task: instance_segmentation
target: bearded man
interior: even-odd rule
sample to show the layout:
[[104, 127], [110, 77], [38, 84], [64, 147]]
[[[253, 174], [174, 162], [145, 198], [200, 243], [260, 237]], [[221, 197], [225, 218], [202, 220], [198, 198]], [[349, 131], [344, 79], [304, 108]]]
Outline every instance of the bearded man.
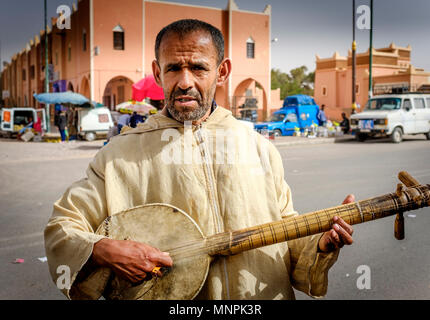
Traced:
[[[95, 235], [95, 231], [105, 218], [132, 207], [153, 203], [164, 203], [175, 206], [189, 214], [207, 236], [226, 231], [237, 230], [297, 215], [293, 208], [290, 189], [284, 179], [284, 171], [281, 156], [271, 142], [237, 121], [228, 110], [216, 105], [214, 100], [216, 88], [224, 85], [230, 74], [232, 66], [230, 59], [224, 57], [224, 40], [220, 31], [207, 23], [196, 20], [179, 20], [162, 29], [156, 39], [154, 60], [152, 66], [155, 79], [164, 90], [165, 106], [161, 113], [151, 116], [146, 122], [115, 137], [95, 157], [88, 167], [87, 178], [74, 183], [54, 205], [54, 210], [45, 231], [45, 245], [52, 278], [57, 281], [57, 268], [64, 264], [70, 268], [71, 286], [62, 290], [70, 299], [98, 299], [101, 293], [87, 285], [89, 270], [102, 267], [110, 268], [116, 275], [133, 283], [140, 283], [158, 267], [170, 267], [176, 263], [169, 254], [147, 244], [126, 240], [114, 240], [101, 235]], [[325, 233], [248, 251], [234, 256], [217, 258], [212, 263], [205, 283], [197, 299], [295, 299], [293, 287], [312, 296], [323, 296], [327, 290], [327, 273], [337, 258], [341, 246], [352, 243], [352, 227], [336, 216], [332, 230]], [[222, 152], [213, 147], [220, 138], [219, 132], [226, 133], [228, 148]], [[354, 202], [352, 194], [344, 202]], [[162, 272], [156, 270], [157, 276], [162, 276]]]

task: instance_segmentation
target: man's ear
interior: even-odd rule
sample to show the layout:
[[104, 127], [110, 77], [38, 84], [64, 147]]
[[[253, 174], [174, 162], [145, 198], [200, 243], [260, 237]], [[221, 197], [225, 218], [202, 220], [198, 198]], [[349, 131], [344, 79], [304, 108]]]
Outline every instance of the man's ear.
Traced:
[[227, 80], [231, 73], [232, 65], [231, 61], [229, 58], [225, 58], [220, 64], [218, 67], [217, 82], [216, 86], [223, 86], [224, 84]]
[[159, 64], [157, 60], [153, 60], [152, 65], [152, 69], [154, 78], [157, 84], [161, 87], [162, 87], [162, 85], [160, 76], [161, 70]]

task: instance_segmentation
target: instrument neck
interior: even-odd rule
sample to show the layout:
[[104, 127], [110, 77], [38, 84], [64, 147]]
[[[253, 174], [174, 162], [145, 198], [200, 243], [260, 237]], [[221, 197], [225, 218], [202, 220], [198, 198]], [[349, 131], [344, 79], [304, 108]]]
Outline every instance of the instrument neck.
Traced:
[[389, 216], [402, 212], [418, 209], [422, 207], [430, 205], [430, 185], [422, 185], [405, 189], [399, 194], [394, 193], [331, 208], [317, 211], [250, 228], [215, 235], [207, 239], [210, 248], [213, 248], [209, 254], [228, 255], [232, 255], [249, 250], [328, 231], [332, 228], [334, 216], [338, 216], [351, 225], [357, 224], [374, 220]]

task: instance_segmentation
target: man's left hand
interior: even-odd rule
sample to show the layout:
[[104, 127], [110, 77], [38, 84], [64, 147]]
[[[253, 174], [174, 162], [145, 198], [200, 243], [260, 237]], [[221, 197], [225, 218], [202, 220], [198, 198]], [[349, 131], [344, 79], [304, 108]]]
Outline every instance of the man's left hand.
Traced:
[[[353, 242], [352, 236], [353, 232], [353, 228], [341, 218], [336, 215], [333, 219], [333, 225], [331, 230], [324, 233], [322, 237], [320, 238], [318, 246], [319, 251], [327, 253], [342, 248], [345, 244], [350, 246]], [[342, 203], [345, 204], [351, 203], [355, 201], [355, 195], [348, 195]]]

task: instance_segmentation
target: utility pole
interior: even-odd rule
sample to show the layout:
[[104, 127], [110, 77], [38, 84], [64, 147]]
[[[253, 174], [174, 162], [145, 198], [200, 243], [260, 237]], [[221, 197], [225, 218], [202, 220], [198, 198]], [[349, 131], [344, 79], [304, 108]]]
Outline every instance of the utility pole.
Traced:
[[368, 99], [372, 98], [373, 94], [372, 72], [373, 56], [373, 0], [370, 0], [370, 26], [369, 55], [369, 80]]
[[352, 53], [352, 114], [356, 112], [356, 107], [357, 109], [356, 102], [356, 49], [355, 32], [356, 14], [355, 12], [356, 8], [355, 4], [355, 0], [353, 0], [353, 32]]
[[[44, 0], [44, 14], [45, 36], [45, 92], [49, 94], [49, 68], [48, 49], [48, 29], [47, 8], [47, 0]], [[45, 104], [45, 115], [47, 130], [47, 132], [50, 132], [50, 108], [49, 104]]]

